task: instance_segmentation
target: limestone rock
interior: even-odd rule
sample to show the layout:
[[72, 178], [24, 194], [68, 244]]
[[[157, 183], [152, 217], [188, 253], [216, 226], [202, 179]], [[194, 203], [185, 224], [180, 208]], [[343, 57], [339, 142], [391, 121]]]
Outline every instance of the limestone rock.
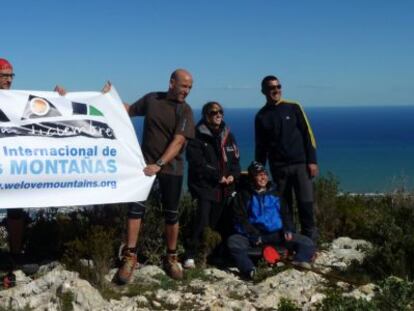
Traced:
[[371, 243], [363, 240], [354, 240], [347, 237], [340, 237], [333, 241], [327, 251], [319, 252], [315, 262], [315, 267], [322, 268], [324, 272], [327, 272], [333, 268], [344, 271], [355, 261], [361, 264], [365, 257], [366, 251], [372, 247]]
[[43, 275], [59, 267], [61, 269], [63, 269], [63, 267], [58, 261], [55, 261], [44, 264], [40, 266], [38, 272], [37, 270], [37, 275]]
[[[242, 280], [234, 270], [221, 270], [214, 268], [204, 269], [205, 278], [178, 282], [168, 290], [160, 288], [161, 282], [159, 276], [165, 276], [165, 272], [157, 266], [143, 266], [135, 270], [130, 284], [123, 286], [118, 286], [108, 283], [110, 287], [121, 298], [105, 300], [99, 291], [88, 282], [79, 278], [78, 273], [65, 270], [61, 264], [54, 262], [40, 267], [39, 272], [31, 278], [27, 276], [21, 271], [15, 271], [18, 282], [16, 287], [0, 291], [0, 308], [23, 309], [27, 306], [36, 311], [45, 310], [62, 310], [62, 305], [64, 298], [72, 304], [73, 310], [78, 311], [90, 310], [109, 311], [144, 311], [157, 309], [196, 310], [215, 310], [219, 311], [242, 310], [252, 311], [259, 310], [275, 310], [282, 298], [291, 300], [303, 310], [313, 310], [325, 297], [324, 291], [327, 285], [324, 276], [310, 271], [301, 271], [294, 269], [289, 269], [268, 278], [257, 284]], [[364, 249], [371, 247], [370, 243], [360, 240], [352, 240], [348, 238], [338, 238], [327, 249], [318, 256], [316, 264], [329, 270], [334, 267], [344, 269], [353, 261], [361, 262], [365, 255]], [[337, 286], [348, 293], [344, 295], [370, 300], [375, 294], [376, 287], [372, 284], [356, 287], [344, 282], [338, 282]], [[104, 277], [108, 282], [112, 281], [117, 269], [113, 269]], [[136, 292], [136, 296], [130, 297], [131, 292]]]
[[274, 308], [279, 304], [282, 297], [293, 301], [299, 305], [303, 305], [309, 303], [315, 294], [324, 289], [324, 279], [319, 275], [310, 271], [304, 272], [293, 269], [289, 269], [267, 279], [255, 286], [251, 288], [256, 295], [254, 306], [259, 309]]
[[[158, 282], [160, 281], [155, 278], [157, 275], [165, 275], [165, 272], [160, 268], [156, 266], [152, 265], [140, 265], [135, 270], [131, 278], [131, 283], [137, 282], [156, 283], [160, 283]], [[111, 269], [107, 275], [106, 274], [105, 278], [108, 282], [112, 282], [118, 269]]]
[[376, 288], [376, 285], [370, 283], [359, 287], [355, 289], [348, 293], [345, 293], [344, 296], [355, 297], [353, 298], [360, 299], [365, 299], [369, 301], [374, 297]]
[[21, 309], [27, 306], [35, 310], [45, 310], [45, 306], [48, 306], [49, 310], [59, 309], [59, 294], [72, 292], [74, 299], [73, 304], [74, 310], [89, 310], [102, 308], [107, 304], [97, 290], [86, 281], [79, 278], [77, 273], [64, 270], [61, 265], [54, 269], [43, 276], [26, 284], [21, 284], [15, 287], [0, 292], [0, 306], [11, 307], [17, 309]]

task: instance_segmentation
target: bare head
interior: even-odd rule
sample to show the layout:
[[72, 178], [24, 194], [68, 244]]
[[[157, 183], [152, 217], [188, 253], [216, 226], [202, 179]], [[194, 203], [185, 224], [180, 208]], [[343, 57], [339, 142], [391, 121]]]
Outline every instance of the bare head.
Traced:
[[262, 93], [266, 96], [267, 102], [270, 103], [276, 104], [281, 100], [282, 96], [282, 86], [278, 78], [274, 76], [266, 76], [262, 81], [261, 85], [261, 89]]
[[0, 89], [6, 89], [6, 90], [11, 88], [12, 82], [14, 77], [13, 68], [10, 62], [9, 63], [6, 59], [0, 58]]
[[179, 102], [184, 102], [192, 87], [193, 80], [191, 74], [187, 70], [183, 69], [176, 69], [171, 75], [169, 85], [168, 94], [170, 98]]

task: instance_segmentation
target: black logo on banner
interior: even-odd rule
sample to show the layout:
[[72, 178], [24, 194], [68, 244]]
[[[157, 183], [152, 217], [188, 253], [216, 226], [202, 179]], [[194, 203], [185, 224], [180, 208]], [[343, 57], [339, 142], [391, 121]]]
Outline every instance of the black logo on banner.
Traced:
[[[93, 138], [116, 139], [113, 129], [107, 124], [103, 113], [94, 106], [76, 102], [71, 102], [71, 107], [68, 109], [71, 110], [71, 115], [83, 115], [86, 117], [82, 119], [77, 119], [61, 120], [64, 116], [54, 104], [45, 98], [29, 95], [28, 100], [20, 120], [21, 125], [17, 126], [11, 124], [9, 117], [0, 108], [0, 138], [18, 136], [32, 136], [64, 138], [68, 137], [83, 136]], [[59, 117], [59, 120], [49, 120], [53, 117]], [[99, 122], [96, 117], [101, 117]]]

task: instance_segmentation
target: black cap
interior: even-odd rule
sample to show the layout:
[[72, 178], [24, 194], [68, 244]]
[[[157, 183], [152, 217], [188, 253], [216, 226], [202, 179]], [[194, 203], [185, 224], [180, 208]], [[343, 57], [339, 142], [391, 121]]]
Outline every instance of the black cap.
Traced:
[[255, 161], [252, 161], [248, 168], [248, 173], [251, 177], [255, 176], [261, 172], [265, 172], [266, 170], [264, 166], [259, 162]]

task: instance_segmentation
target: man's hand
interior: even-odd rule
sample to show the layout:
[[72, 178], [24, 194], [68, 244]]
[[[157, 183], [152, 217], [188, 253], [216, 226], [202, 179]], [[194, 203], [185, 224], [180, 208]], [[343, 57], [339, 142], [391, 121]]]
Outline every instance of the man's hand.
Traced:
[[222, 176], [222, 177], [219, 181], [220, 184], [227, 184], [227, 181], [226, 177]]
[[161, 169], [161, 167], [155, 164], [150, 164], [145, 167], [143, 171], [146, 176], [152, 176], [158, 173]]
[[318, 175], [319, 171], [317, 164], [308, 164], [308, 169], [310, 177], [316, 177]]
[[64, 87], [57, 85], [56, 85], [54, 89], [54, 91], [58, 93], [59, 95], [64, 96], [65, 96], [67, 92], [66, 91]]
[[234, 177], [231, 175], [227, 177], [227, 178], [223, 176], [220, 180], [219, 182], [220, 184], [224, 184], [228, 185], [234, 182]]
[[106, 84], [105, 82], [104, 86], [101, 91], [104, 94], [110, 92], [112, 85], [110, 81], [106, 81]]
[[257, 246], [262, 245], [260, 244], [264, 244], [263, 243], [261, 236], [260, 236], [255, 240], [254, 244]]
[[[102, 94], [105, 94], [111, 91], [112, 85], [112, 84], [108, 79], [104, 85], [101, 91]], [[127, 113], [129, 113], [129, 111], [130, 105], [126, 103], [123, 103], [125, 110], [126, 108]]]

